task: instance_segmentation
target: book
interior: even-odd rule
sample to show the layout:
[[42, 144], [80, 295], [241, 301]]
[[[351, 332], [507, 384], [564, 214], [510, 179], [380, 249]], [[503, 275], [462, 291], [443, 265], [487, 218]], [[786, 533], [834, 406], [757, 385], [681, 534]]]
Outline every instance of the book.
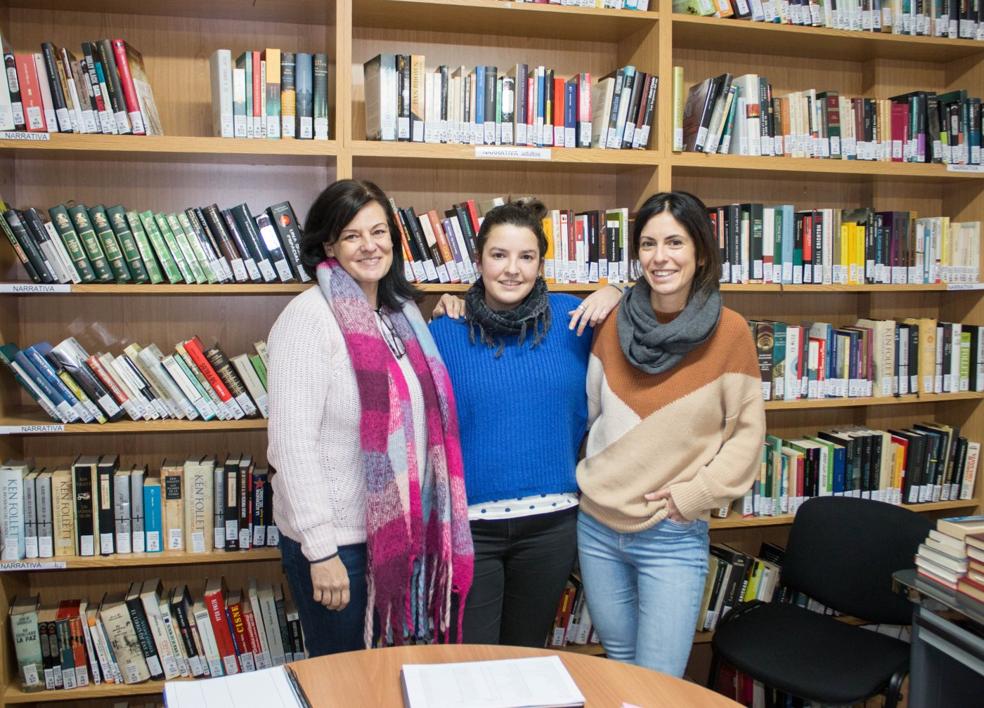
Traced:
[[21, 683], [22, 690], [28, 692], [38, 691], [44, 689], [44, 672], [38, 618], [38, 611], [40, 607], [40, 597], [35, 595], [16, 597], [12, 600], [8, 614]]
[[166, 458], [162, 463], [160, 472], [163, 497], [163, 534], [165, 550], [174, 550], [181, 551], [185, 550], [184, 524], [185, 510], [185, 501], [183, 497], [184, 485], [184, 467], [180, 461]]
[[956, 539], [963, 539], [970, 534], [975, 534], [984, 533], [984, 515], [951, 517], [937, 519], [936, 526], [937, 530]]

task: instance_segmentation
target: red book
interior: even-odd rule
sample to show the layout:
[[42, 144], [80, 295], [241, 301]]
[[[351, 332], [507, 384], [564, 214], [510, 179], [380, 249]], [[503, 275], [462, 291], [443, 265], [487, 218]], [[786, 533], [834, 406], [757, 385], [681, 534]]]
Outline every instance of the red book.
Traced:
[[80, 600], [61, 600], [55, 619], [65, 619], [69, 621], [70, 640], [75, 672], [76, 686], [88, 686], [87, 659], [83, 633], [80, 616]]
[[905, 148], [908, 141], [908, 105], [904, 103], [896, 102], [891, 103], [891, 161], [896, 162], [901, 162], [905, 161]]
[[127, 55], [125, 42], [121, 39], [113, 39], [111, 42], [127, 111], [132, 127], [132, 133], [136, 135], [145, 135], [146, 131]]
[[[535, 87], [536, 81], [534, 71], [530, 71], [527, 81], [527, 106], [526, 122], [529, 127], [535, 125], [535, 114], [536, 108], [534, 99], [535, 93]], [[538, 145], [534, 131], [530, 128], [527, 129], [527, 143], [534, 146]]]
[[196, 336], [190, 340], [184, 342], [184, 347], [189, 356], [202, 373], [210, 385], [223, 403], [228, 403], [232, 398], [231, 394], [204, 355], [200, 341]]
[[449, 274], [452, 283], [461, 283], [457, 267], [450, 244], [448, 235], [444, 231], [440, 217], [436, 210], [429, 210], [426, 215], [429, 221], [434, 234], [441, 257], [445, 264], [449, 265]]
[[128, 397], [107, 372], [95, 355], [90, 355], [86, 363], [93, 373], [111, 394], [118, 404], [122, 405], [129, 401]]
[[15, 54], [16, 70], [20, 86], [21, 98], [25, 115], [27, 131], [35, 132], [46, 132], [47, 128], [44, 114], [44, 110], [33, 54]]
[[476, 202], [472, 199], [468, 199], [465, 204], [470, 221], [471, 221], [474, 233], [477, 235], [480, 229], [480, 225], [478, 216]]
[[243, 671], [254, 671], [256, 667], [251, 647], [248, 640], [245, 621], [242, 610], [241, 592], [230, 593], [227, 608], [233, 632], [233, 638]]
[[258, 629], [256, 623], [253, 609], [248, 597], [243, 597], [242, 606], [242, 612], [245, 625], [245, 632], [248, 645], [253, 655], [254, 661], [257, 669], [269, 668], [270, 664], [269, 655], [264, 652]]
[[[262, 101], [265, 88], [263, 81], [261, 61], [262, 61], [261, 53], [258, 51], [251, 52], [252, 60], [252, 89], [253, 95], [252, 106], [254, 121], [254, 137], [261, 137], [265, 135], [265, 118], [262, 113]], [[261, 131], [258, 136], [257, 130]], [[255, 127], [259, 124], [259, 128]]]
[[204, 592], [204, 602], [209, 614], [209, 617], [219, 654], [221, 658], [226, 675], [240, 673], [240, 667], [225, 610], [224, 591], [224, 585], [221, 579], [209, 579]]

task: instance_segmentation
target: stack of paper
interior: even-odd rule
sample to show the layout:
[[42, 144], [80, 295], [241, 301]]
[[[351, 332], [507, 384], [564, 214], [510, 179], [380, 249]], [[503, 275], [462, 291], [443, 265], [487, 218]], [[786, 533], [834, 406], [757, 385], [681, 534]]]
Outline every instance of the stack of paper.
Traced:
[[555, 708], [584, 706], [585, 699], [558, 656], [505, 660], [436, 664], [407, 664], [402, 667], [401, 678], [406, 708]]
[[166, 708], [226, 708], [230, 706], [237, 708], [306, 708], [308, 704], [290, 669], [284, 665], [273, 668], [204, 680], [186, 681], [170, 681], [165, 684], [164, 701]]

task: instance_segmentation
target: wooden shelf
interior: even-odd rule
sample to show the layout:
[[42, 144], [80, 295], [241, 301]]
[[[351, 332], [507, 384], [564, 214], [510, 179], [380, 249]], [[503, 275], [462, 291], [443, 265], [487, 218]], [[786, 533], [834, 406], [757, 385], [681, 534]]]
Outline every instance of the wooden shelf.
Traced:
[[15, 285], [34, 286], [30, 283], [0, 283], [0, 294], [24, 296], [83, 295], [110, 295], [117, 296], [140, 295], [212, 295], [216, 296], [231, 295], [293, 295], [301, 293], [314, 285], [310, 283], [272, 283], [266, 284], [252, 283], [204, 284], [119, 284], [114, 283], [98, 284], [74, 284], [69, 286], [67, 291], [49, 291], [43, 286], [37, 286], [37, 290], [27, 290], [23, 292], [3, 292], [5, 286]]
[[848, 293], [907, 292], [945, 292], [953, 288], [944, 283], [908, 285], [904, 284], [893, 285], [881, 284], [848, 285], [834, 284], [806, 284], [802, 285], [761, 283], [733, 284], [722, 283], [720, 287], [722, 292], [737, 293], [754, 293], [771, 292], [787, 294]]
[[600, 644], [567, 644], [561, 647], [548, 647], [551, 649], [577, 654], [593, 656], [604, 656], [605, 652], [604, 647]]
[[168, 420], [144, 421], [121, 420], [104, 424], [92, 423], [79, 423], [61, 424], [42, 417], [42, 411], [35, 409], [27, 409], [12, 415], [0, 417], [0, 436], [5, 434], [127, 434], [248, 431], [253, 430], [265, 430], [267, 426], [267, 419], [261, 418], [226, 421], [215, 420], [209, 421]]
[[[165, 681], [151, 681], [135, 684], [108, 684], [90, 685], [85, 687], [68, 690], [49, 690], [34, 692], [25, 692], [20, 689], [18, 679], [18, 685], [9, 685], [3, 693], [3, 704], [8, 705], [30, 703], [40, 703], [110, 698], [118, 699], [132, 696], [163, 695]], [[175, 679], [179, 680], [193, 680], [191, 679]]]
[[338, 144], [335, 140], [323, 141], [288, 139], [275, 140], [247, 139], [227, 139], [215, 137], [173, 136], [125, 136], [51, 133], [48, 140], [20, 140], [0, 139], [0, 151], [15, 154], [19, 157], [47, 158], [56, 157], [79, 159], [84, 155], [85, 159], [143, 159], [152, 155], [157, 160], [167, 160], [183, 162], [199, 162], [205, 160], [211, 163], [318, 164], [334, 159], [338, 152]]
[[507, 2], [499, 0], [357, 0], [353, 4], [353, 23], [356, 28], [368, 27], [392, 29], [423, 30], [503, 36], [538, 37], [595, 41], [617, 41], [650, 26], [659, 19], [656, 11], [645, 12], [561, 6], [542, 4]]
[[[745, 517], [733, 512], [725, 519], [714, 518], [710, 519], [710, 530], [715, 530], [792, 525], [795, 514], [786, 514], [777, 516]], [[930, 512], [968, 509], [976, 507], [978, 502], [974, 499], [954, 501], [932, 502], [920, 504], [903, 504], [899, 506], [917, 512]]]
[[334, 22], [334, 3], [321, 0], [266, 0], [258, 2], [254, 0], [210, 0], [206, 3], [199, 0], [144, 0], [138, 3], [131, 0], [5, 0], [3, 6], [13, 8], [31, 8], [62, 11], [125, 14], [247, 21], [285, 22], [303, 24], [325, 24]]
[[[0, 572], [26, 572], [131, 567], [151, 567], [181, 565], [194, 565], [279, 560], [281, 556], [279, 549], [274, 547], [242, 551], [212, 551], [204, 553], [174, 552], [131, 554], [117, 554], [109, 556], [47, 558], [41, 559], [26, 559], [22, 561], [0, 561]], [[37, 564], [41, 567], [9, 567], [14, 564]], [[64, 563], [64, 567], [54, 567], [59, 563]]]
[[675, 172], [683, 175], [704, 174], [710, 171], [720, 170], [730, 176], [782, 173], [786, 175], [800, 174], [811, 179], [826, 178], [838, 181], [867, 178], [889, 178], [894, 181], [903, 180], [936, 181], [959, 181], [984, 179], [984, 172], [971, 172], [949, 171], [943, 164], [905, 163], [877, 161], [726, 155], [685, 152], [672, 154], [667, 160]]
[[766, 411], [862, 407], [873, 406], [924, 404], [942, 403], [966, 400], [984, 400], [984, 392], [960, 392], [956, 393], [935, 394], [875, 397], [810, 399], [784, 400], [765, 401], [765, 407]]
[[756, 53], [762, 54], [854, 60], [861, 61], [877, 58], [897, 59], [938, 63], [943, 63], [984, 52], [984, 44], [971, 40], [896, 35], [887, 33], [859, 32], [758, 22], [731, 20], [674, 13], [671, 22], [674, 48], [705, 49], [716, 51], [747, 51], [753, 46]]
[[550, 159], [508, 158], [483, 158], [475, 156], [477, 148], [501, 148], [507, 152], [532, 150], [530, 148], [507, 146], [487, 146], [415, 143], [408, 142], [355, 140], [350, 147], [354, 162], [392, 166], [402, 163], [412, 166], [423, 167], [418, 161], [435, 160], [450, 163], [472, 163], [481, 162], [490, 166], [517, 163], [523, 163], [524, 169], [534, 165], [544, 169], [550, 169], [552, 165], [580, 165], [590, 168], [656, 167], [659, 161], [658, 153], [653, 150], [640, 150], [636, 149], [614, 150], [591, 148], [543, 148], [550, 154]]

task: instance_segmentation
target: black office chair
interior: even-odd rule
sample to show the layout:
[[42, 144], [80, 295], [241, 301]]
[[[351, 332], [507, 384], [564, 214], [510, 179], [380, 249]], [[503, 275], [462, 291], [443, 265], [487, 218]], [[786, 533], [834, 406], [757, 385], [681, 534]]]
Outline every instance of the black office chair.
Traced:
[[[713, 655], [708, 685], [715, 689], [721, 660], [775, 689], [822, 704], [850, 704], [884, 692], [886, 708], [895, 708], [909, 664], [910, 644], [794, 605], [754, 601], [740, 604], [719, 621], [712, 640]], [[820, 497], [807, 500], [797, 512], [790, 533], [781, 571], [781, 582], [791, 590], [799, 591], [840, 612], [876, 624], [909, 625], [913, 616], [910, 602], [892, 591], [892, 572], [914, 566], [913, 556], [933, 524], [917, 513], [882, 502], [844, 497]]]

